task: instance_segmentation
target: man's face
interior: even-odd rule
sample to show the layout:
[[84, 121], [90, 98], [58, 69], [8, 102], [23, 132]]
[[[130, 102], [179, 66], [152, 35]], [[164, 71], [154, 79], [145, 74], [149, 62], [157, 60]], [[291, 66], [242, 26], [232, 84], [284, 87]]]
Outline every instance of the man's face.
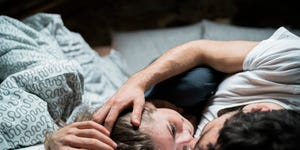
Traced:
[[153, 121], [150, 121], [144, 124], [141, 124], [140, 128], [143, 132], [148, 133], [153, 140], [156, 145], [156, 147], [162, 150], [187, 150], [189, 147], [189, 145], [193, 138], [194, 130], [194, 129], [191, 123], [178, 113], [177, 112], [170, 109], [161, 108], [157, 108], [153, 113], [152, 115]]
[[[202, 149], [207, 149], [207, 145], [210, 144], [216, 144], [217, 140], [219, 136], [219, 132], [223, 127], [226, 120], [230, 118], [235, 114], [237, 113], [237, 111], [233, 111], [228, 113], [227, 113], [213, 120], [207, 124], [206, 125], [203, 129], [199, 137], [194, 139], [193, 140], [191, 143], [191, 149], [197, 150], [201, 148]], [[269, 111], [283, 109], [283, 107], [279, 105], [274, 103], [267, 102], [265, 103], [257, 103], [245, 105], [242, 109], [243, 112], [245, 113], [249, 113], [257, 111]]]
[[226, 120], [233, 116], [236, 112], [229, 112], [231, 113], [227, 113], [213, 120], [207, 124], [206, 125], [203, 129], [199, 137], [194, 139], [193, 140], [191, 143], [191, 149], [198, 150], [197, 147], [201, 147], [202, 148], [207, 149], [207, 145], [211, 143], [211, 144], [215, 144], [216, 143], [219, 136], [219, 132], [223, 127], [224, 124]]

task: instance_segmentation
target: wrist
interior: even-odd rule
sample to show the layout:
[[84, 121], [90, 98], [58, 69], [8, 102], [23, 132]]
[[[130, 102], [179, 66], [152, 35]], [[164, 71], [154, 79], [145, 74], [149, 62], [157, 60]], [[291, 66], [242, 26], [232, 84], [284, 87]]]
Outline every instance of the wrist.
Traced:
[[135, 86], [133, 87], [138, 87], [143, 90], [144, 90], [144, 91], [148, 88], [147, 83], [148, 82], [145, 76], [138, 73], [137, 73], [133, 75], [126, 81], [128, 85], [129, 84]]

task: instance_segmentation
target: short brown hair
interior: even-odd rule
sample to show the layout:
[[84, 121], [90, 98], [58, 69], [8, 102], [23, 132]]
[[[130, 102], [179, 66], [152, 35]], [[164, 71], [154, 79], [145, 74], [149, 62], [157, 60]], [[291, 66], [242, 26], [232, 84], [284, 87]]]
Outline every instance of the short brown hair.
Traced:
[[[117, 144], [117, 150], [156, 150], [155, 145], [152, 140], [150, 136], [146, 133], [143, 132], [138, 129], [140, 128], [133, 127], [133, 126], [130, 121], [130, 118], [131, 112], [128, 112], [123, 115], [119, 117], [114, 126], [111, 133], [111, 137]], [[152, 120], [151, 115], [152, 111], [149, 109], [144, 109], [143, 112], [142, 123], [146, 123]]]
[[[141, 131], [137, 128], [132, 125], [130, 121], [131, 110], [124, 110], [119, 116], [111, 132], [110, 136], [113, 141], [117, 143], [117, 150], [156, 150], [155, 145], [152, 140], [150, 136], [148, 134]], [[87, 108], [75, 118], [75, 122], [91, 120], [93, 115]], [[151, 115], [154, 110], [155, 109], [145, 107], [142, 114], [142, 123], [146, 123], [154, 119], [152, 117]]]

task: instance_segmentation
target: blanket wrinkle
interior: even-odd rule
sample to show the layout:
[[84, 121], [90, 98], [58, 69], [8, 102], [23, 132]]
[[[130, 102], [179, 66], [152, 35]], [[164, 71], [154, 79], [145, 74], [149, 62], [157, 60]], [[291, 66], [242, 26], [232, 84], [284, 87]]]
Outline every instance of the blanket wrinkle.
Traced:
[[33, 145], [44, 142], [44, 136], [47, 131], [55, 130], [59, 127], [55, 124], [55, 119], [61, 119], [67, 121], [72, 114], [76, 114], [76, 111], [80, 111], [81, 105], [94, 106], [100, 106], [125, 82], [129, 75], [127, 67], [121, 55], [114, 51], [108, 57], [100, 57], [84, 40], [80, 34], [69, 31], [64, 25], [60, 15], [54, 14], [40, 13], [21, 21], [5, 16], [0, 16], [0, 123], [0, 150], [14, 149]]

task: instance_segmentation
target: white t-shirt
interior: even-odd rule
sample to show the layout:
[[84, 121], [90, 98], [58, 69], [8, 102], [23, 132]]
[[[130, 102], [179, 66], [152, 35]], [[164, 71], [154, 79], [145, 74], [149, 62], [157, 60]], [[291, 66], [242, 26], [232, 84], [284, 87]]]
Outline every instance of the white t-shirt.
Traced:
[[227, 108], [245, 105], [247, 104], [259, 102], [273, 102], [278, 104], [287, 109], [300, 110], [300, 38], [286, 30], [285, 28], [281, 27], [268, 39], [261, 42], [247, 55], [243, 63], [243, 71], [235, 74], [225, 79], [219, 86], [217, 91], [210, 101], [210, 103], [204, 112], [197, 130], [195, 136], [199, 136], [204, 126], [210, 121], [218, 117], [217, 115], [220, 110]]

